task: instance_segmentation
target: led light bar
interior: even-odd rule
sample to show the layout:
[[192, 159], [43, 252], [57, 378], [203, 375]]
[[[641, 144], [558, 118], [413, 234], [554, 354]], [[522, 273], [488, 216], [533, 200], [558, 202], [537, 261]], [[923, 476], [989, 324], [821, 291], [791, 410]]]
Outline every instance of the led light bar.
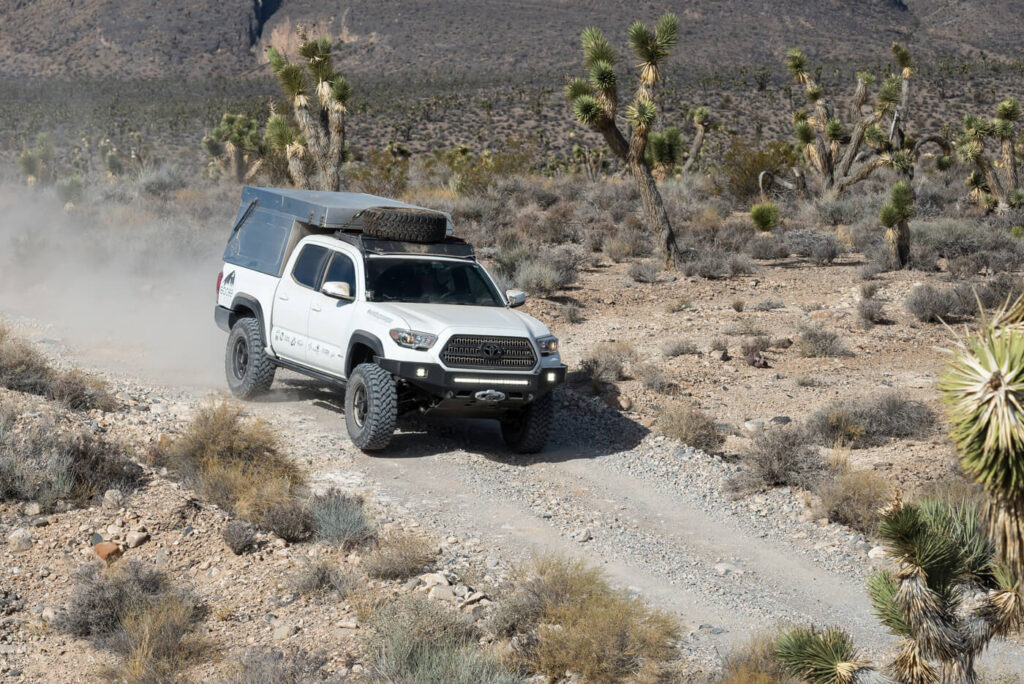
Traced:
[[463, 384], [477, 384], [496, 385], [519, 386], [529, 386], [531, 381], [524, 380], [497, 378], [473, 377], [455, 377], [453, 382]]

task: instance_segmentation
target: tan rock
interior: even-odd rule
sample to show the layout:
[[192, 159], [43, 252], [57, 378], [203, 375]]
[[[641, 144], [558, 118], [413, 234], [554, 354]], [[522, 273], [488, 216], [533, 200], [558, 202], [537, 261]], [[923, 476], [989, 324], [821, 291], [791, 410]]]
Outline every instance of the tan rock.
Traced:
[[122, 549], [116, 544], [112, 542], [106, 541], [95, 545], [92, 549], [93, 553], [102, 560], [108, 563], [112, 563], [123, 555]]

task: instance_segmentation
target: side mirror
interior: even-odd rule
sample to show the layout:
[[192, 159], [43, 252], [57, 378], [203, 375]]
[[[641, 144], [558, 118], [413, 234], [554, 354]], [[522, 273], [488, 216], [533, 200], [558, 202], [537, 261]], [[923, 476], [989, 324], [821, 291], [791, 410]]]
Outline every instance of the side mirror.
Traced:
[[336, 299], [347, 300], [354, 300], [350, 290], [350, 285], [346, 282], [331, 281], [323, 284], [320, 291], [325, 295]]
[[526, 300], [526, 294], [522, 290], [515, 289], [511, 290], [506, 290], [506, 296], [509, 307], [514, 308], [518, 307], [524, 304]]

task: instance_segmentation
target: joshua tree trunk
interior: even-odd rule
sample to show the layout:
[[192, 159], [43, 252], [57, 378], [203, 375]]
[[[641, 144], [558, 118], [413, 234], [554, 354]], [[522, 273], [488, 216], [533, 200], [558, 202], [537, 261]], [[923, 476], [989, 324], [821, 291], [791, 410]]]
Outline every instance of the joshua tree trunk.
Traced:
[[310, 111], [308, 101], [305, 96], [295, 97], [294, 110], [295, 118], [304, 136], [313, 161], [320, 170], [326, 186], [325, 190], [337, 191], [338, 185], [331, 185], [330, 166], [328, 159], [328, 143], [323, 130]]
[[289, 173], [296, 188], [301, 189], [310, 189], [311, 185], [309, 175], [306, 167], [304, 155], [304, 148], [296, 142], [287, 147], [286, 154]]
[[899, 222], [896, 226], [887, 229], [884, 235], [889, 254], [890, 269], [898, 270], [906, 267], [909, 262], [910, 246], [910, 231], [908, 221], [904, 220]]
[[675, 234], [654, 177], [644, 161], [640, 160], [629, 163], [630, 172], [637, 184], [643, 201], [646, 219], [649, 226], [659, 229], [661, 244], [665, 257], [667, 268], [674, 268], [679, 252]]
[[1012, 138], [1006, 138], [1001, 141], [1002, 151], [1002, 161], [1006, 171], [1007, 185], [1006, 191], [1008, 196], [1019, 188], [1018, 175], [1015, 155], [1014, 142]]
[[998, 203], [999, 207], [1004, 208], [1007, 206], [1007, 195], [999, 178], [987, 157], [983, 154], [979, 154], [975, 159], [976, 167], [981, 174], [993, 195]]
[[997, 552], [1014, 576], [1024, 581], [1024, 503], [1007, 499], [998, 500], [990, 499], [987, 512], [989, 528], [993, 539], [996, 544]]
[[328, 120], [330, 143], [328, 152], [329, 164], [329, 169], [325, 171], [325, 177], [332, 190], [337, 191], [341, 189], [340, 169], [344, 160], [345, 150], [345, 127], [344, 112], [334, 106], [328, 106]]
[[683, 173], [689, 173], [694, 166], [704, 143], [706, 132], [706, 127], [700, 123], [695, 123], [697, 130], [689, 152], [689, 156], [682, 168]]

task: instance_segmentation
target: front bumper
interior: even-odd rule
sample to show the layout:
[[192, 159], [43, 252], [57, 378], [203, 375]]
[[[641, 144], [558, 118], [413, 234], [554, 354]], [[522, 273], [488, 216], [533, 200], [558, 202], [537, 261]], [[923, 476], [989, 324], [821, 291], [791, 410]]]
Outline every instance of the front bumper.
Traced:
[[437, 409], [490, 409], [507, 410], [533, 401], [565, 382], [567, 368], [563, 363], [553, 367], [541, 367], [531, 373], [491, 373], [471, 370], [455, 371], [446, 369], [438, 364], [422, 363], [385, 359], [377, 357], [376, 362], [395, 376], [438, 400]]

